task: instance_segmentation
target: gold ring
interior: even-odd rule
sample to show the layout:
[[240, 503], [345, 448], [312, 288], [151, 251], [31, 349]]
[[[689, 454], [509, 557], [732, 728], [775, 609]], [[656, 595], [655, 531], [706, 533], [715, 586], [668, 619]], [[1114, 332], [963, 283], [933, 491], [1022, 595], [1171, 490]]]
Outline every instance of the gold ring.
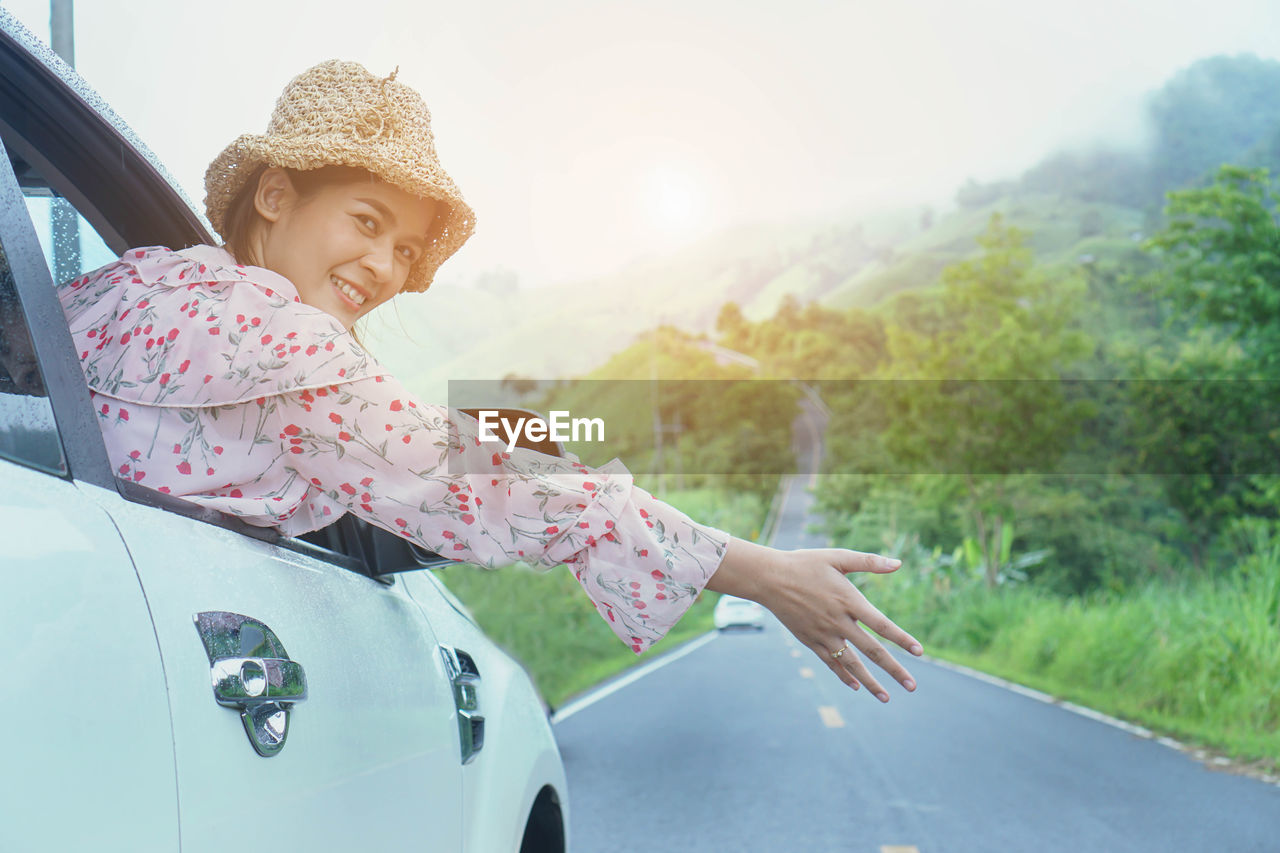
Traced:
[[845, 652], [847, 648], [847, 644], [841, 646], [838, 650], [832, 651], [831, 654], [833, 658], [838, 658]]

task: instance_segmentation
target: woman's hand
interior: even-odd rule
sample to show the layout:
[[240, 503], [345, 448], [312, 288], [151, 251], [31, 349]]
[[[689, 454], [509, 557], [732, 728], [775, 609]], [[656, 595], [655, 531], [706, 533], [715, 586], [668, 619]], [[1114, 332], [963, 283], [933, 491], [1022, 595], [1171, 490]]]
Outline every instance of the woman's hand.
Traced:
[[781, 551], [736, 538], [731, 541], [722, 562], [706, 588], [759, 602], [771, 612], [845, 683], [856, 689], [863, 684], [884, 703], [890, 698], [856, 652], [846, 649], [846, 639], [911, 692], [917, 686], [906, 669], [871, 635], [857, 626], [860, 621], [880, 635], [916, 655], [922, 654], [921, 645], [871, 604], [844, 575], [857, 571], [884, 573], [895, 571], [901, 562], [872, 554], [840, 549], [819, 549]]

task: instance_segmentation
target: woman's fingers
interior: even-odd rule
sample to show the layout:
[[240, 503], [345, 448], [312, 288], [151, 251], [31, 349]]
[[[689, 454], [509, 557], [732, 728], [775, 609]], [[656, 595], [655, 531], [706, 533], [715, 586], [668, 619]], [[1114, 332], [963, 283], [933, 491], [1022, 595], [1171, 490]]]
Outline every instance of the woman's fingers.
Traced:
[[897, 625], [878, 609], [855, 587], [853, 591], [855, 596], [855, 601], [851, 609], [851, 616], [881, 636], [917, 656], [923, 653], [921, 644], [911, 635]]
[[902, 565], [900, 560], [872, 553], [862, 552], [843, 549], [824, 549], [824, 555], [830, 564], [845, 574], [856, 572], [888, 573], [896, 570]]
[[[811, 644], [806, 644], [817, 656], [823, 660], [842, 682], [856, 690], [860, 687], [859, 682], [845, 662], [845, 658], [854, 659], [857, 653], [852, 649], [834, 642], [830, 647], [824, 648]], [[843, 652], [837, 655], [832, 652], [838, 652], [840, 648], [845, 648]]]

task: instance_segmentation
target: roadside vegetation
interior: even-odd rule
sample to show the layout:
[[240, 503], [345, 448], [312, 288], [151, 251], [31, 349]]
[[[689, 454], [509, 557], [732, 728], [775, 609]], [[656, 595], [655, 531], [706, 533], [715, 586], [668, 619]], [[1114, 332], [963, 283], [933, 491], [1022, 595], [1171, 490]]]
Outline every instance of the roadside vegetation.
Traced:
[[[871, 598], [925, 642], [927, 650], [1280, 772], [1280, 413], [1280, 226], [1274, 175], [1280, 168], [1280, 64], [1245, 56], [1198, 61], [1148, 100], [1152, 138], [1147, 149], [1059, 152], [1014, 180], [961, 187], [954, 210], [816, 239], [794, 268], [770, 271], [748, 309], [732, 301], [722, 306], [712, 337], [665, 327], [654, 330], [593, 374], [597, 378], [740, 379], [753, 389], [708, 409], [701, 394], [673, 395], [656, 417], [631, 394], [598, 398], [628, 429], [620, 456], [636, 469], [664, 473], [650, 481], [692, 516], [748, 537], [757, 534], [779, 474], [792, 469], [789, 430], [802, 379], [831, 411], [818, 503], [826, 531], [837, 545], [900, 555], [906, 565], [894, 575], [866, 580]], [[583, 616], [547, 609], [545, 619], [575, 626], [569, 633], [503, 625], [532, 605], [529, 593], [486, 601], [486, 580], [449, 581], [490, 630], [529, 663], [544, 645], [598, 635], [619, 648], [572, 659], [559, 674], [530, 663], [549, 697], [564, 697], [631, 662], [565, 573], [545, 586]], [[706, 601], [683, 622], [668, 644], [710, 625]], [[654, 423], [681, 425], [656, 461]], [[733, 488], [708, 473], [750, 470]], [[730, 364], [715, 360], [717, 350], [748, 357]], [[551, 663], [568, 653], [553, 647], [544, 657]]]

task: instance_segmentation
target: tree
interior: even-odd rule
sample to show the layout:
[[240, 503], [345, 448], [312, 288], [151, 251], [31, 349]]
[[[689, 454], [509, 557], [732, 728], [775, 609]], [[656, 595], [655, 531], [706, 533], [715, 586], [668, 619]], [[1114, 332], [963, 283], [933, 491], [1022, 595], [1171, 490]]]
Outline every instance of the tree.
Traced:
[[892, 418], [884, 432], [882, 448], [902, 471], [958, 474], [937, 480], [937, 500], [963, 499], [984, 561], [986, 583], [994, 587], [1000, 576], [1006, 524], [1013, 520], [1014, 506], [1008, 486], [1010, 476], [1046, 471], [1071, 445], [1088, 410], [1083, 403], [1069, 401], [1059, 380], [1091, 350], [1088, 335], [1074, 326], [1086, 288], [1080, 275], [1049, 276], [1035, 266], [1024, 232], [1005, 225], [997, 214], [978, 240], [982, 253], [945, 269], [937, 308], [919, 328], [895, 324], [888, 329], [889, 366], [884, 375], [897, 381], [884, 385]]

